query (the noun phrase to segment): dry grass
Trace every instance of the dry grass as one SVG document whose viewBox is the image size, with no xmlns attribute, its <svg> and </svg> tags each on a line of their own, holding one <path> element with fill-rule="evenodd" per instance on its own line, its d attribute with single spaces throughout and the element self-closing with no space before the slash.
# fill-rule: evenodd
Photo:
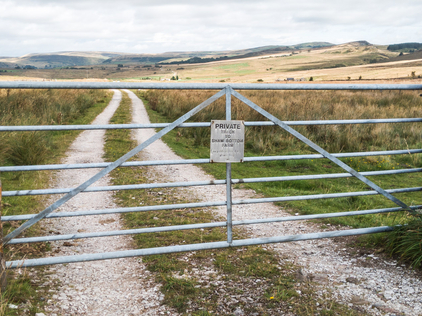
<svg viewBox="0 0 422 316">
<path fill-rule="evenodd" d="M 422 100 L 417 92 L 381 91 L 377 92 L 329 91 L 305 92 L 301 91 L 248 91 L 243 94 L 257 104 L 283 121 L 314 120 L 328 120 L 390 118 L 421 117 L 422 111 Z M 294 127 L 300 132 L 329 151 L 334 152 L 405 149 L 408 145 L 413 148 L 420 148 L 422 141 L 420 124 L 366 124 L 362 125 L 342 125 Z M 162 92 L 148 91 L 147 98 L 152 109 L 169 118 L 174 119 L 179 117 L 211 95 L 211 92 L 197 92 L 171 91 Z M 247 129 L 246 136 L 246 147 L 260 153 L 297 149 L 302 146 L 292 136 L 273 128 L 257 127 Z M 233 97 L 232 118 L 250 121 L 264 120 L 262 116 Z M 212 119 L 225 119 L 223 100 L 220 100 L 195 116 L 192 120 L 208 122 Z M 196 140 L 197 145 L 207 144 L 209 140 L 209 131 L 204 129 L 183 130 L 179 133 L 187 133 Z"/>
</svg>

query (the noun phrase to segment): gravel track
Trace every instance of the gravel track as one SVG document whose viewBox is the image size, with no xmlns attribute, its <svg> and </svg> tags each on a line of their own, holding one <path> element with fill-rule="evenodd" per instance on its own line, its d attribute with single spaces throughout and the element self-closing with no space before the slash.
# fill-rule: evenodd
<svg viewBox="0 0 422 316">
<path fill-rule="evenodd" d="M 312 280 L 320 284 L 321 296 L 328 290 L 341 302 L 364 310 L 373 315 L 390 315 L 395 314 L 422 315 L 422 284 L 420 275 L 396 262 L 374 254 L 350 255 L 350 250 L 341 242 L 331 239 L 296 242 L 267 246 L 278 252 L 282 258 L 303 266 L 300 277 Z M 159 289 L 159 285 L 155 284 L 139 258 L 122 259 L 52 266 L 48 269 L 61 282 L 58 291 L 48 303 L 47 311 L 49 315 L 143 315 L 178 314 L 166 306 L 161 305 L 163 297 Z M 119 236 L 103 238 L 82 240 L 69 243 L 57 242 L 53 244 L 54 255 L 65 255 L 122 250 L 133 248 L 130 237 Z M 52 233 L 65 234 L 86 231 L 116 230 L 122 229 L 118 215 L 108 215 L 55 220 L 49 220 Z M 104 131 L 86 131 L 81 134 L 68 151 L 68 157 L 64 163 L 102 162 Z M 245 228 L 250 237 L 276 236 L 321 231 L 319 225 L 303 222 L 291 222 L 287 224 L 277 223 L 261 225 L 251 225 Z M 198 167 L 189 165 L 150 167 L 151 178 L 167 181 L 185 181 L 212 180 L 213 178 Z M 66 211 L 111 207 L 115 206 L 110 192 L 80 194 L 59 210 Z M 233 220 L 271 217 L 290 216 L 286 211 L 272 204 L 262 204 L 233 206 Z M 82 171 L 62 171 L 57 174 L 57 187 L 76 186 L 95 174 L 98 170 L 84 170 Z M 180 159 L 160 139 L 143 150 L 142 157 L 146 160 L 161 160 Z M 208 186 L 191 188 L 187 191 L 196 199 L 205 201 L 216 200 L 225 200 L 225 186 Z M 145 124 L 150 122 L 142 102 L 132 92 L 127 91 L 133 103 L 133 123 Z M 120 92 L 116 91 L 113 100 L 103 113 L 92 124 L 106 124 L 113 114 L 121 98 Z M 154 134 L 154 130 L 135 130 L 132 135 L 140 144 Z M 233 199 L 244 199 L 258 196 L 251 190 L 235 190 L 233 192 Z M 213 208 L 216 215 L 225 217 L 225 208 Z M 105 177 L 94 185 L 108 185 L 109 179 Z"/>
<path fill-rule="evenodd" d="M 168 311 L 168 307 L 162 305 L 163 296 L 159 287 L 146 269 L 140 258 L 126 258 L 124 259 L 109 260 L 51 266 L 49 270 L 53 277 L 59 280 L 58 292 L 49 300 L 46 310 L 49 315 L 159 315 L 176 314 Z M 126 236 L 86 239 L 69 242 L 53 242 L 53 249 L 55 256 L 61 256 L 86 253 L 108 252 L 129 249 L 133 248 L 131 238 Z M 49 220 L 50 233 L 68 234 L 80 232 L 92 232 L 116 230 L 122 230 L 119 215 L 103 215 Z M 102 162 L 105 130 L 98 131 L 84 131 L 72 144 L 63 163 L 79 163 Z M 69 212 L 84 209 L 93 209 L 112 208 L 116 207 L 113 201 L 113 192 L 81 193 L 58 210 Z M 76 187 L 97 173 L 99 169 L 86 169 L 84 170 L 63 170 L 58 173 L 56 187 Z M 114 91 L 114 97 L 105 110 L 96 118 L 92 124 L 107 124 L 119 105 L 122 95 L 120 91 Z M 93 185 L 102 186 L 109 185 L 109 177 L 106 176 Z"/>
</svg>

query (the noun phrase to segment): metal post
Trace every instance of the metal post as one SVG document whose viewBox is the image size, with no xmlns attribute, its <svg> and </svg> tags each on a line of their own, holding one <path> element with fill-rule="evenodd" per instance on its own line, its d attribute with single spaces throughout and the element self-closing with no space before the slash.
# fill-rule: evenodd
<svg viewBox="0 0 422 316">
<path fill-rule="evenodd" d="M 0 287 L 1 289 L 0 294 L 4 293 L 6 289 L 7 282 L 6 273 L 6 264 L 3 251 L 3 233 L 1 217 L 2 215 L 2 187 L 1 178 L 0 181 Z"/>
<path fill-rule="evenodd" d="M 227 208 L 227 241 L 230 245 L 231 244 L 233 240 L 232 231 L 232 184 L 231 167 L 231 163 L 226 163 L 226 186 Z M 226 87 L 225 89 L 226 93 L 226 120 L 231 120 L 231 91 L 230 87 Z"/>
</svg>

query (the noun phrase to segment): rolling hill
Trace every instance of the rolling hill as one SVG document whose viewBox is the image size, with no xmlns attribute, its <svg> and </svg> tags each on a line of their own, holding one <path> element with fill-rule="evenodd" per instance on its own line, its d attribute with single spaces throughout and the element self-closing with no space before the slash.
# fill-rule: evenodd
<svg viewBox="0 0 422 316">
<path fill-rule="evenodd" d="M 32 66 L 39 68 L 48 68 L 67 67 L 92 65 L 145 64 L 153 64 L 168 61 L 184 61 L 193 58 L 219 58 L 225 56 L 232 58 L 244 58 L 253 56 L 257 56 L 286 51 L 333 46 L 333 44 L 325 42 L 316 42 L 312 43 L 306 43 L 289 46 L 265 46 L 240 50 L 222 51 L 201 51 L 169 52 L 158 54 L 135 54 L 112 52 L 71 52 L 73 51 L 50 53 L 30 54 L 19 57 L 0 57 L 0 68 L 10 68 Z"/>
</svg>

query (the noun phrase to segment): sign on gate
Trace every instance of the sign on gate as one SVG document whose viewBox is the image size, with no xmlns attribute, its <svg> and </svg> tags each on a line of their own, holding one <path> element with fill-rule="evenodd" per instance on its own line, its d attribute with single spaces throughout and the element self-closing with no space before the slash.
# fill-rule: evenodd
<svg viewBox="0 0 422 316">
<path fill-rule="evenodd" d="M 221 162 L 225 163 L 238 162 L 243 162 L 244 154 L 244 121 L 236 120 L 213 120 L 211 123 L 211 135 L 210 158 L 211 162 Z"/>
</svg>

